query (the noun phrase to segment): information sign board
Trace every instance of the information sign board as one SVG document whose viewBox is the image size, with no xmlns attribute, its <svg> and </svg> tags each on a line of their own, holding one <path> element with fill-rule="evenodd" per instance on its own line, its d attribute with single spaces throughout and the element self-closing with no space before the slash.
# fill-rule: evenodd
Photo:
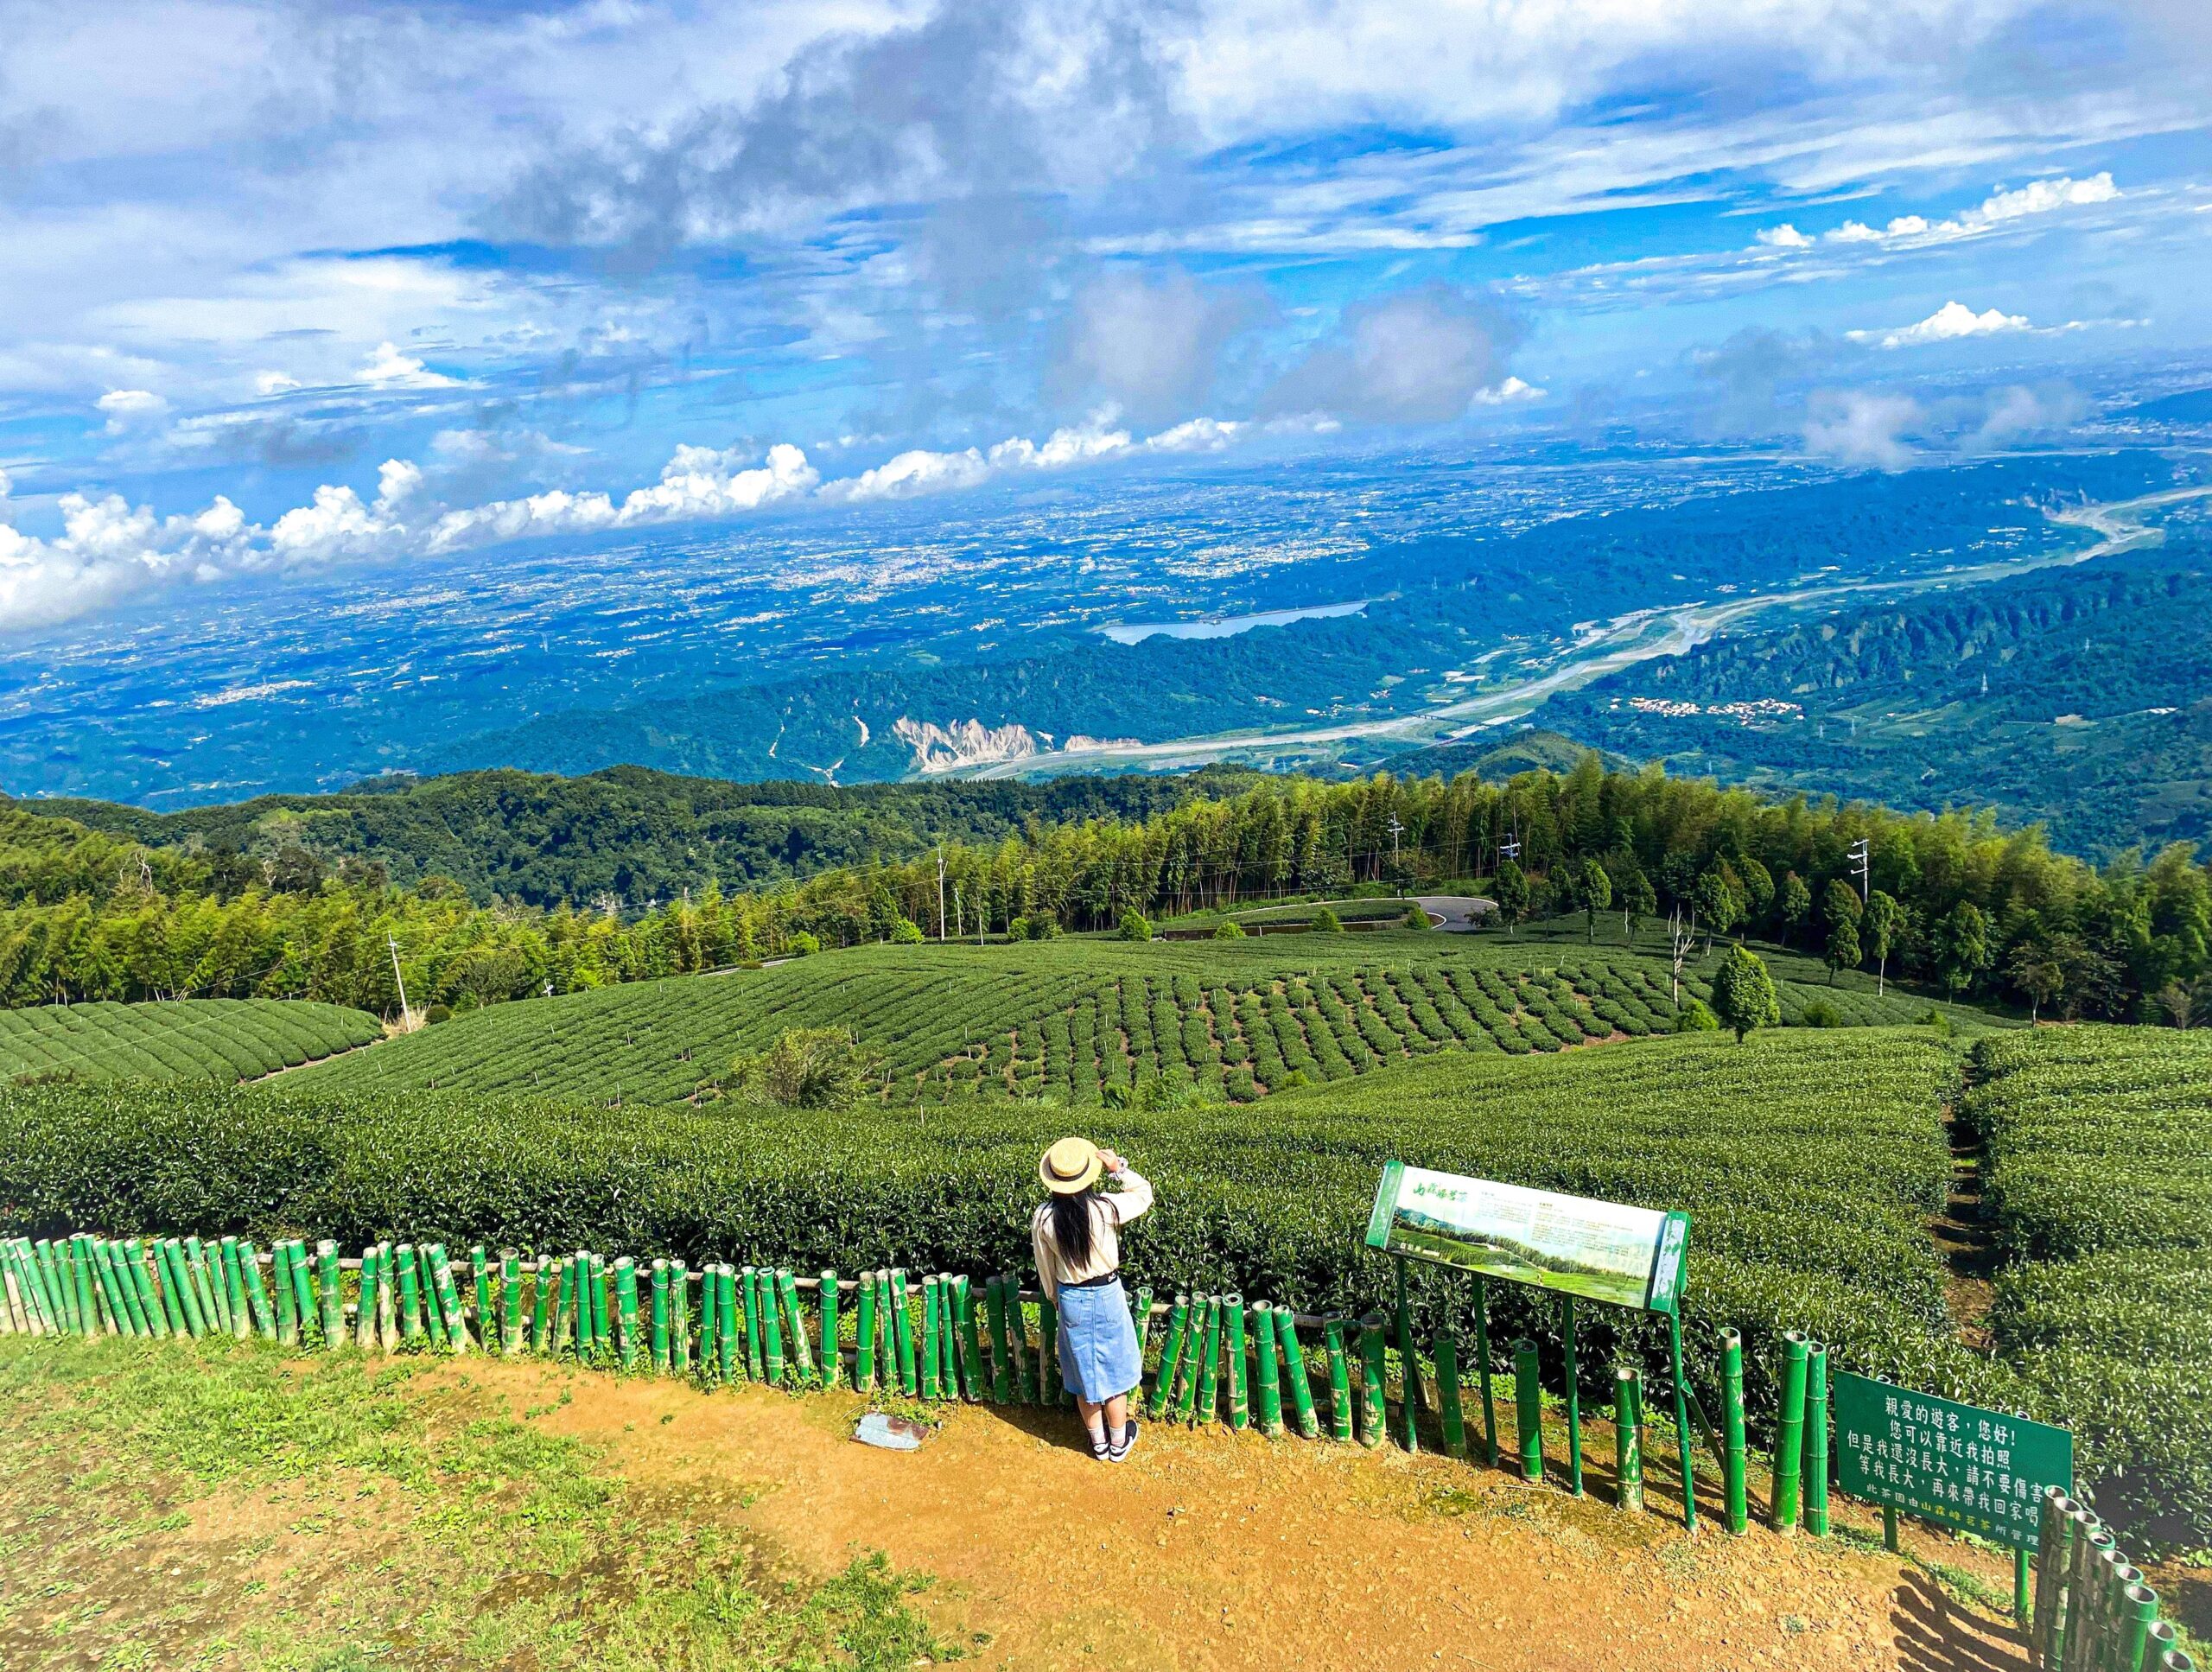
<svg viewBox="0 0 2212 1672">
<path fill-rule="evenodd" d="M 1394 1160 L 1385 1167 L 1365 1239 L 1375 1249 L 1619 1306 L 1672 1313 L 1678 1303 L 1686 1258 L 1689 1216 L 1605 1202 L 1413 1167 Z"/>
<path fill-rule="evenodd" d="M 1853 1497 L 2032 1552 L 2038 1544 L 2041 1497 L 2046 1487 L 2056 1484 L 2070 1492 L 2073 1485 L 2072 1435 L 2063 1428 L 1911 1391 L 1847 1372 L 1834 1376 L 1830 1402 L 1835 1425 L 1835 1486 Z"/>
</svg>

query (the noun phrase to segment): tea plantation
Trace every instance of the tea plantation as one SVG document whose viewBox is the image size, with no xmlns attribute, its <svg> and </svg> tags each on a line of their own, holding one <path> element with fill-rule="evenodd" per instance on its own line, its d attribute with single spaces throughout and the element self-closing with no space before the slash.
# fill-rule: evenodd
<svg viewBox="0 0 2212 1672">
<path fill-rule="evenodd" d="M 884 1059 L 883 1102 L 936 1107 L 984 1097 L 1050 1097 L 1073 1106 L 1096 1106 L 1111 1089 L 1154 1078 L 1242 1103 L 1300 1084 L 1335 1082 L 1446 1051 L 1518 1056 L 1673 1029 L 1668 960 L 1640 948 L 1587 944 L 1577 934 L 1526 940 L 1405 932 L 1144 944 L 1078 939 L 1003 946 L 868 946 L 756 970 L 645 982 L 479 1010 L 312 1073 L 321 1086 L 527 1092 L 590 1102 L 667 1103 L 686 1098 L 741 1050 L 760 1049 L 786 1027 L 845 1027 Z M 1924 1018 L 1930 1002 L 1856 977 L 1831 989 L 1815 963 L 1776 958 L 1784 1023 L 1898 1024 Z M 1685 970 L 1685 992 L 1707 997 L 1706 960 Z M 1987 1026 L 1980 1012 L 1945 1007 L 1960 1027 Z"/>
<path fill-rule="evenodd" d="M 2202 1391 L 2212 1378 L 2212 1033 L 2081 1026 L 1987 1039 L 1974 1049 L 1975 1085 L 1962 1109 L 1987 1145 L 1987 1198 L 2001 1250 L 2013 1263 L 1999 1276 L 1991 1323 L 2000 1349 L 2053 1403 L 2113 1438 L 2103 1453 L 2121 1474 L 2116 1490 L 2169 1533 L 2212 1529 L 2212 1419 Z"/>
<path fill-rule="evenodd" d="M 143 1004 L 99 1002 L 0 1011 L 0 1077 L 61 1076 L 92 1078 L 238 1081 L 346 1052 L 380 1037 L 382 1027 L 374 1016 L 341 1006 L 284 1000 L 188 1000 Z"/>
</svg>

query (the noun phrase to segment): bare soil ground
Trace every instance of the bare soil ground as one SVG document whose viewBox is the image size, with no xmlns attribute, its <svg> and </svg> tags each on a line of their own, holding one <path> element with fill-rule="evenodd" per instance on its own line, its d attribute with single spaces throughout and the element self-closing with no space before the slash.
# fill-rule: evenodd
<svg viewBox="0 0 2212 1672">
<path fill-rule="evenodd" d="M 605 1444 L 620 1472 L 648 1491 L 729 1481 L 752 1494 L 745 1517 L 763 1540 L 827 1573 L 874 1548 L 939 1581 L 921 1603 L 949 1639 L 972 1643 L 972 1663 L 991 1668 L 1220 1669 L 1313 1664 L 1335 1668 L 1631 1669 L 1872 1668 L 1925 1672 L 1997 1672 L 2026 1664 L 2016 1631 L 1959 1588 L 2009 1595 L 2010 1564 L 1927 1531 L 1908 1532 L 1906 1557 L 1884 1554 L 1868 1521 L 1853 1516 L 1826 1542 L 1759 1529 L 1732 1539 L 1708 1504 L 1694 1539 L 1681 1529 L 1678 1487 L 1654 1468 L 1643 1516 L 1614 1510 L 1611 1480 L 1593 1468 L 1584 1500 L 1474 1464 L 1344 1446 L 1147 1427 L 1128 1463 L 1102 1466 L 1079 1448 L 1071 1415 L 962 1407 L 918 1453 L 877 1452 L 849 1439 L 865 1402 L 844 1394 L 793 1398 L 752 1388 L 707 1395 L 680 1388 L 478 1361 L 469 1373 L 554 1431 Z M 1611 1434 L 1592 1425 L 1592 1454 L 1611 1451 Z M 556 1383 L 571 1395 L 546 1409 Z"/>
</svg>

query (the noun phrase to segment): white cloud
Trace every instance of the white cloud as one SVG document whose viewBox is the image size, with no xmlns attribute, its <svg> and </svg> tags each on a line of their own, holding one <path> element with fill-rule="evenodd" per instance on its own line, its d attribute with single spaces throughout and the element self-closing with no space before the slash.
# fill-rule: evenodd
<svg viewBox="0 0 2212 1672">
<path fill-rule="evenodd" d="M 1904 438 L 1923 422 L 1925 415 L 1918 402 L 1910 397 L 1859 390 L 1817 391 L 1809 404 L 1803 440 L 1808 452 L 1853 467 L 1876 467 L 1888 471 L 1904 468 L 1916 455 Z"/>
<path fill-rule="evenodd" d="M 830 482 L 821 489 L 822 498 L 834 501 L 861 501 L 915 496 L 980 485 L 992 475 L 992 467 L 977 448 L 972 448 L 951 453 L 911 448 L 856 476 Z"/>
<path fill-rule="evenodd" d="M 102 395 L 95 404 L 99 410 L 107 415 L 107 432 L 118 435 L 137 426 L 158 421 L 168 410 L 168 403 L 162 397 L 143 389 L 117 389 Z"/>
<path fill-rule="evenodd" d="M 1955 217 L 1933 222 L 1920 215 L 1897 216 L 1878 229 L 1860 221 L 1848 220 L 1823 235 L 1826 242 L 1850 244 L 1917 242 L 1941 243 L 1983 235 L 2011 222 L 2071 207 L 2107 202 L 2123 196 L 2108 171 L 2082 180 L 2062 176 L 2032 181 L 2027 187 L 1992 194 L 1983 203 Z M 1767 233 L 1761 232 L 1761 242 L 1769 241 Z"/>
<path fill-rule="evenodd" d="M 1226 448 L 1247 426 L 1243 423 L 1201 417 L 1185 421 L 1147 439 L 1144 444 L 1147 450 L 1171 453 L 1217 452 Z"/>
<path fill-rule="evenodd" d="M 1778 249 L 1796 250 L 1808 249 L 1815 246 L 1815 240 L 1797 230 L 1792 224 L 1784 223 L 1773 227 L 1760 229 L 1755 234 L 1758 245 Z"/>
<path fill-rule="evenodd" d="M 429 371 L 422 359 L 402 353 L 393 343 L 388 340 L 380 343 L 359 371 L 359 381 L 378 386 L 410 389 L 459 387 L 460 380 Z"/>
<path fill-rule="evenodd" d="M 1911 325 L 1883 332 L 1853 330 L 1846 334 L 1854 341 L 1878 340 L 1883 347 L 1891 349 L 2028 330 L 2030 322 L 2024 315 L 2007 315 L 1994 307 L 1978 313 L 1953 299 L 1932 315 Z"/>
<path fill-rule="evenodd" d="M 303 386 L 300 380 L 283 372 L 274 371 L 262 371 L 255 375 L 254 385 L 257 391 L 264 396 L 281 394 L 299 389 Z"/>
<path fill-rule="evenodd" d="M 1501 405 L 1537 401 L 1544 398 L 1548 391 L 1542 388 L 1530 385 L 1517 376 L 1509 376 L 1499 384 L 1478 391 L 1473 397 L 1476 404 L 1484 405 Z"/>
</svg>

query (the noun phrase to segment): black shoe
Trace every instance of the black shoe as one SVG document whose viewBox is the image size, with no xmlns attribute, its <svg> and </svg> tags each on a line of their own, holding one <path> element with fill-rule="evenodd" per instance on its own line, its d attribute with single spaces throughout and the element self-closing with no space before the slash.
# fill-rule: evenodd
<svg viewBox="0 0 2212 1672">
<path fill-rule="evenodd" d="M 1091 1440 L 1091 1451 L 1095 1459 L 1103 1462 L 1109 1461 L 1111 1456 L 1109 1445 L 1103 1439 Z"/>
<path fill-rule="evenodd" d="M 1135 1446 L 1137 1439 L 1138 1423 L 1132 1418 L 1126 1422 L 1120 1435 L 1103 1454 L 1109 1461 L 1117 1463 L 1125 1460 Z"/>
</svg>

